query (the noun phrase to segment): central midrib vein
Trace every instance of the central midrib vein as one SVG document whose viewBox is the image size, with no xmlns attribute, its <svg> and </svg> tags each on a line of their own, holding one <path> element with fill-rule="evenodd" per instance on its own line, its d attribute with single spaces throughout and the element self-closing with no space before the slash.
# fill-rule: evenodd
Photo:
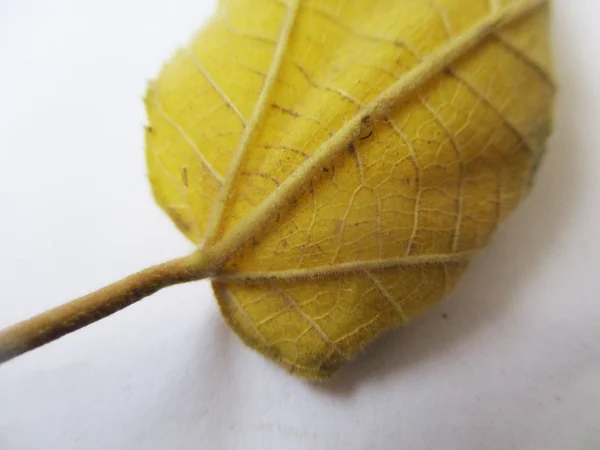
<svg viewBox="0 0 600 450">
<path fill-rule="evenodd" d="M 257 234 L 283 205 L 293 199 L 304 183 L 326 163 L 346 148 L 360 133 L 362 124 L 367 118 L 371 121 L 385 117 L 396 103 L 438 75 L 451 64 L 482 42 L 494 31 L 521 18 L 532 11 L 548 3 L 548 0 L 519 0 L 486 17 L 468 30 L 427 57 L 417 66 L 408 72 L 350 120 L 329 139 L 308 159 L 302 164 L 285 180 L 243 220 L 220 240 L 212 244 L 207 240 L 208 245 L 197 250 L 214 263 L 214 267 L 222 267 L 232 255 L 246 242 Z"/>
</svg>

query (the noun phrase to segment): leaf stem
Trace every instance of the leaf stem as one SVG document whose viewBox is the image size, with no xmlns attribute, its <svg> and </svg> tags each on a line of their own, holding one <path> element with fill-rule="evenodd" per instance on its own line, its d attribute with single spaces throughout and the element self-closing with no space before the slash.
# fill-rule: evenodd
<svg viewBox="0 0 600 450">
<path fill-rule="evenodd" d="M 143 270 L 89 294 L 45 312 L 0 331 L 0 364 L 17 356 L 53 341 L 63 336 L 104 318 L 127 307 L 165 287 L 206 278 L 212 273 L 211 266 L 203 257 L 201 252 L 196 252 L 188 256 L 172 260 Z"/>
</svg>

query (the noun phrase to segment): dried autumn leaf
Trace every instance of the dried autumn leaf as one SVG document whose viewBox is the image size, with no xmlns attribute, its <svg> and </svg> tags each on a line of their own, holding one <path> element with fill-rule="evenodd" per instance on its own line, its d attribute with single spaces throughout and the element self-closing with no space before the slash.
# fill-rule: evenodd
<svg viewBox="0 0 600 450">
<path fill-rule="evenodd" d="M 212 265 L 213 286 L 225 319 L 247 344 L 303 377 L 325 378 L 384 330 L 403 324 L 444 297 L 452 289 L 474 253 L 484 247 L 497 227 L 527 193 L 548 137 L 553 91 L 548 35 L 549 6 L 545 0 L 336 0 L 222 0 L 214 17 L 185 48 L 174 56 L 150 87 L 146 101 L 151 126 L 147 129 L 147 158 L 155 199 Z"/>
</svg>

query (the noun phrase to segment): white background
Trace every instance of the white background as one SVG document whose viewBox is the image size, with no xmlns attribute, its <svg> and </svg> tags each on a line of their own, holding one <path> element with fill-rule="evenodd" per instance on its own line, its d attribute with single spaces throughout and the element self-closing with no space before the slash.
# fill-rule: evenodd
<svg viewBox="0 0 600 450">
<path fill-rule="evenodd" d="M 296 379 L 244 346 L 222 321 L 207 282 L 170 288 L 110 318 L 0 367 L 0 449 L 279 449 L 571 449 L 600 449 L 600 150 L 600 3 L 595 0 L 555 0 L 554 30 L 560 86 L 555 135 L 532 196 L 504 226 L 450 299 L 406 328 L 383 337 L 327 384 L 315 384 Z M 191 251 L 191 247 L 153 203 L 145 174 L 142 126 L 146 123 L 142 100 L 147 80 L 156 74 L 162 61 L 184 43 L 212 9 L 212 4 L 201 0 L 0 0 L 0 326 L 5 326 L 92 290 L 141 268 Z"/>
</svg>

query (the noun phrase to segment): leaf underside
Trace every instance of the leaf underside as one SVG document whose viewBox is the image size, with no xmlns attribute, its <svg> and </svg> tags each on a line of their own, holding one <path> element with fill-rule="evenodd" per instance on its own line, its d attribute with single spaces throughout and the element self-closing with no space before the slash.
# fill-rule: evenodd
<svg viewBox="0 0 600 450">
<path fill-rule="evenodd" d="M 484 247 L 499 224 L 526 195 L 542 155 L 550 126 L 553 87 L 548 39 L 549 6 L 542 0 L 376 0 L 366 3 L 361 0 L 221 0 L 217 12 L 187 46 L 172 58 L 149 88 L 146 101 L 150 124 L 147 130 L 147 161 L 155 199 L 188 238 L 204 249 L 223 251 L 222 265 L 212 283 L 225 319 L 247 344 L 303 377 L 325 378 L 383 331 L 404 323 L 439 301 L 454 287 L 475 252 Z"/>
</svg>

